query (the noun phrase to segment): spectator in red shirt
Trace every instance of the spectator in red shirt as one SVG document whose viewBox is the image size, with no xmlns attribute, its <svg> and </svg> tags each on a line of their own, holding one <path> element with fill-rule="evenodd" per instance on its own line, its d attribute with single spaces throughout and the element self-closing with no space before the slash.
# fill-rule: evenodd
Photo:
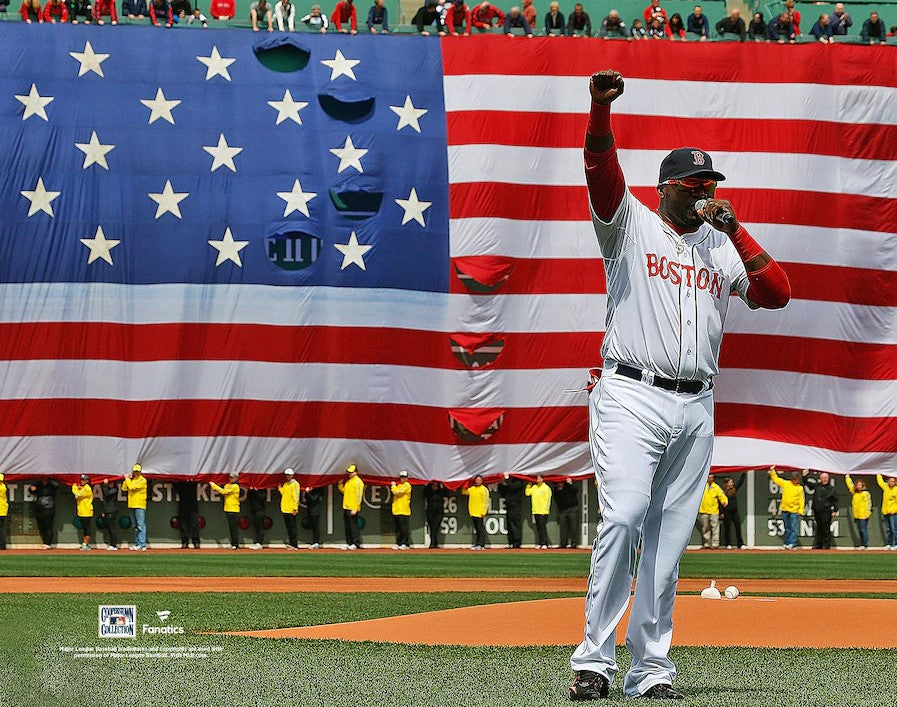
<svg viewBox="0 0 897 707">
<path fill-rule="evenodd" d="M 666 25 L 666 33 L 669 38 L 675 41 L 686 41 L 686 33 L 683 20 L 680 13 L 674 13 L 670 18 L 668 23 Z"/>
<path fill-rule="evenodd" d="M 786 11 L 789 15 L 791 20 L 792 28 L 796 36 L 800 36 L 801 32 L 800 29 L 801 13 L 793 8 L 795 5 L 794 0 L 786 0 L 785 3 Z"/>
<path fill-rule="evenodd" d="M 534 31 L 536 28 L 537 13 L 532 0 L 523 0 L 523 6 L 522 13 L 527 22 Z"/>
<path fill-rule="evenodd" d="M 51 0 L 43 8 L 42 16 L 44 22 L 57 23 L 67 23 L 69 20 L 69 14 L 66 5 L 60 0 Z"/>
<path fill-rule="evenodd" d="M 19 13 L 25 23 L 31 24 L 34 21 L 41 23 L 43 22 L 41 7 L 39 0 L 23 0 Z"/>
<path fill-rule="evenodd" d="M 150 18 L 153 25 L 158 27 L 164 22 L 166 28 L 171 28 L 173 24 L 173 11 L 169 0 L 151 0 L 149 7 Z"/>
<path fill-rule="evenodd" d="M 651 27 L 654 20 L 659 19 L 661 25 L 665 26 L 668 20 L 668 17 L 666 11 L 660 7 L 660 0 L 651 0 L 651 4 L 644 9 L 644 18 L 646 26 Z"/>
<path fill-rule="evenodd" d="M 463 30 L 463 36 L 469 36 L 471 31 L 471 11 L 463 0 L 459 0 L 452 5 L 446 15 L 446 26 L 448 33 L 454 36 L 459 36 L 459 30 Z"/>
<path fill-rule="evenodd" d="M 103 25 L 104 23 L 102 17 L 105 15 L 109 15 L 112 25 L 118 25 L 117 12 L 115 0 L 95 0 L 93 7 L 94 18 L 98 25 Z"/>
<path fill-rule="evenodd" d="M 471 16 L 471 20 L 474 27 L 481 31 L 490 31 L 493 26 L 493 19 L 497 18 L 497 25 L 503 25 L 505 21 L 505 13 L 487 0 L 483 0 L 477 7 L 472 10 Z"/>
<path fill-rule="evenodd" d="M 210 13 L 214 19 L 223 20 L 230 20 L 235 14 L 236 9 L 235 4 L 235 0 L 210 0 Z"/>
<path fill-rule="evenodd" d="M 336 5 L 330 19 L 332 24 L 336 27 L 337 31 L 344 33 L 357 34 L 357 12 L 352 0 L 341 0 Z M 350 23 L 350 28 L 343 27 L 343 23 Z"/>
</svg>

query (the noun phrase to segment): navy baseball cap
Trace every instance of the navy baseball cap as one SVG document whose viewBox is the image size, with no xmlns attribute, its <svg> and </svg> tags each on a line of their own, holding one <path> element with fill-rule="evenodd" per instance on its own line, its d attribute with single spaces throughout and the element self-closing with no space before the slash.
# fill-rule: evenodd
<svg viewBox="0 0 897 707">
<path fill-rule="evenodd" d="M 672 151 L 661 161 L 658 184 L 661 184 L 672 179 L 680 179 L 688 177 L 703 177 L 720 181 L 726 180 L 722 173 L 713 170 L 712 160 L 709 154 L 698 148 L 684 147 Z"/>
</svg>

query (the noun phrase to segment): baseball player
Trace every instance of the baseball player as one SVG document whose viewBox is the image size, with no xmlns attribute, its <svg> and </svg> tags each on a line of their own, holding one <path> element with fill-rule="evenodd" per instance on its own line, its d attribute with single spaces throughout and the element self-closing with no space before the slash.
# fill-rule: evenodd
<svg viewBox="0 0 897 707">
<path fill-rule="evenodd" d="M 589 396 L 591 455 L 600 486 L 601 524 L 593 549 L 586 605 L 585 637 L 570 659 L 575 677 L 568 696 L 572 701 L 605 698 L 618 669 L 615 657 L 615 629 L 629 602 L 640 539 L 642 550 L 626 642 L 633 661 L 622 688 L 627 697 L 682 699 L 673 687 L 676 671 L 668 656 L 679 562 L 690 537 L 710 464 L 714 431 L 712 390 L 724 322 L 732 290 L 752 308 L 781 309 L 790 299 L 790 285 L 784 272 L 738 223 L 730 202 L 713 198 L 717 182 L 724 179 L 705 151 L 692 147 L 673 150 L 661 163 L 657 190 L 661 200 L 656 213 L 636 200 L 626 187 L 616 153 L 610 120 L 610 104 L 625 91 L 621 74 L 607 69 L 591 76 L 591 110 L 585 142 L 585 169 L 594 228 L 605 263 L 608 299 L 602 375 Z"/>
</svg>

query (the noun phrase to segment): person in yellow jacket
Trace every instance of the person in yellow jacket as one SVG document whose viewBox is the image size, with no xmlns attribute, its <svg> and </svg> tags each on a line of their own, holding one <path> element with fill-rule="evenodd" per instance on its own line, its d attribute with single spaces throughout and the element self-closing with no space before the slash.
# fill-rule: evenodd
<svg viewBox="0 0 897 707">
<path fill-rule="evenodd" d="M 301 486 L 295 478 L 295 472 L 291 467 L 284 470 L 284 483 L 278 486 L 281 497 L 281 512 L 283 516 L 287 533 L 287 547 L 298 550 L 298 531 L 297 522 L 301 490 Z"/>
<path fill-rule="evenodd" d="M 81 484 L 72 484 L 71 489 L 76 502 L 76 514 L 81 524 L 82 545 L 78 548 L 83 551 L 89 551 L 92 549 L 90 544 L 91 538 L 91 528 L 93 516 L 93 489 L 89 482 L 89 477 L 86 473 L 80 475 Z"/>
<path fill-rule="evenodd" d="M 399 474 L 398 482 L 391 482 L 392 504 L 392 513 L 395 525 L 396 543 L 394 549 L 403 550 L 410 550 L 410 524 L 412 487 L 408 479 L 409 473 L 403 469 Z"/>
<path fill-rule="evenodd" d="M 849 474 L 845 476 L 845 481 L 848 489 L 852 496 L 852 510 L 854 518 L 854 522 L 858 532 L 859 538 L 859 549 L 867 550 L 868 544 L 868 521 L 872 514 L 872 499 L 871 494 L 866 487 L 865 481 L 859 479 L 854 483 Z"/>
<path fill-rule="evenodd" d="M 132 515 L 134 526 L 134 544 L 130 549 L 138 551 L 146 551 L 147 547 L 146 532 L 147 484 L 147 479 L 142 473 L 142 465 L 138 463 L 133 466 L 131 473 L 126 475 L 121 487 L 127 494 L 127 503 Z"/>
<path fill-rule="evenodd" d="M 720 487 L 715 481 L 715 475 L 711 473 L 705 485 L 701 502 L 698 513 L 698 519 L 703 540 L 702 547 L 706 549 L 719 549 L 720 524 L 720 509 L 728 504 L 728 498 Z"/>
<path fill-rule="evenodd" d="M 461 493 L 468 496 L 468 509 L 474 528 L 474 534 L 472 550 L 484 550 L 486 541 L 485 518 L 488 512 L 490 504 L 488 488 L 483 483 L 482 475 L 478 475 L 474 478 L 473 485 L 462 488 Z"/>
<path fill-rule="evenodd" d="M 780 512 L 784 525 L 784 549 L 796 549 L 799 518 L 804 514 L 805 506 L 805 498 L 801 472 L 793 472 L 787 481 L 781 478 L 776 472 L 775 466 L 771 466 L 769 471 L 770 480 L 781 488 Z M 807 474 L 809 470 L 804 470 L 803 475 Z"/>
<path fill-rule="evenodd" d="M 344 527 L 346 539 L 346 550 L 357 550 L 361 545 L 361 536 L 358 516 L 360 512 L 363 498 L 364 483 L 358 475 L 356 464 L 350 464 L 346 470 L 348 478 L 338 483 L 338 489 L 343 495 L 343 501 L 342 505 L 344 518 Z"/>
<path fill-rule="evenodd" d="M 551 486 L 544 483 L 543 475 L 537 474 L 535 484 L 526 484 L 525 495 L 531 497 L 532 514 L 536 528 L 537 544 L 538 549 L 549 549 L 549 540 L 547 530 L 547 522 L 550 511 L 552 492 Z"/>
<path fill-rule="evenodd" d="M 230 539 L 230 549 L 235 550 L 240 549 L 239 538 L 239 530 L 238 525 L 240 510 L 240 497 L 239 474 L 233 471 L 229 475 L 229 482 L 222 487 L 212 481 L 209 486 L 223 497 L 223 509 L 226 517 Z"/>
<path fill-rule="evenodd" d="M 897 477 L 889 476 L 886 481 L 881 474 L 877 474 L 877 482 L 883 493 L 881 511 L 885 524 L 887 540 L 887 549 L 897 552 Z"/>
<path fill-rule="evenodd" d="M 9 508 L 7 492 L 7 487 L 5 483 L 5 475 L 0 472 L 0 550 L 6 550 L 9 535 L 8 518 L 8 512 Z"/>
</svg>

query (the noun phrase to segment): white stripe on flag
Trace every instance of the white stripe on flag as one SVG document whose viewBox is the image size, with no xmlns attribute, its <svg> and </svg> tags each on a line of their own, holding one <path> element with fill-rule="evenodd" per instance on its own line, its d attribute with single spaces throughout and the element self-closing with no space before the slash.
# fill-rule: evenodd
<svg viewBox="0 0 897 707">
<path fill-rule="evenodd" d="M 893 473 L 894 454 L 873 452 L 853 453 L 841 452 L 797 444 L 750 438 L 716 436 L 712 461 L 713 466 L 727 466 L 766 469 L 771 465 L 778 465 L 784 467 L 809 468 L 816 470 L 842 473 L 853 470 L 861 470 L 865 473 Z"/>
<path fill-rule="evenodd" d="M 575 407 L 584 405 L 584 396 L 564 393 L 564 389 L 580 389 L 585 385 L 586 374 L 583 369 L 507 370 L 449 370 L 407 366 L 318 363 L 293 364 L 252 361 L 160 361 L 146 362 L 53 360 L 49 361 L 13 361 L 5 364 L 0 382 L 0 399 L 88 399 L 99 398 L 134 401 L 191 399 L 218 400 L 236 399 L 296 402 L 310 401 L 405 404 L 451 408 L 467 406 L 475 393 L 478 407 Z M 388 385 L 371 385 L 371 381 L 388 381 Z M 222 387 L 221 380 L 227 380 L 228 388 Z"/>
<path fill-rule="evenodd" d="M 897 198 L 897 161 L 847 159 L 840 157 L 820 155 L 797 155 L 789 153 L 731 152 L 715 151 L 714 167 L 728 176 L 724 186 L 728 188 L 810 191 L 830 193 L 847 193 L 883 198 Z M 477 182 L 496 182 L 516 184 L 564 186 L 585 186 L 582 148 L 530 147 L 473 144 L 448 147 L 450 181 L 454 183 Z M 618 154 L 628 186 L 649 186 L 657 185 L 659 165 L 669 151 L 628 150 L 620 149 Z"/>
<path fill-rule="evenodd" d="M 744 119 L 819 121 L 860 124 L 897 124 L 897 91 L 888 87 L 785 83 L 761 83 L 680 81 L 626 78 L 626 92 L 614 104 L 614 113 L 664 117 L 703 117 L 729 120 Z M 475 77 L 460 75 L 443 77 L 446 111 L 495 111 L 586 114 L 589 110 L 588 77 L 483 74 Z M 500 130 L 495 137 L 500 141 Z"/>
<path fill-rule="evenodd" d="M 468 446 L 464 445 L 445 445 L 387 440 L 380 441 L 328 438 L 171 437 L 140 439 L 122 439 L 113 437 L 59 436 L 0 438 L 0 467 L 8 473 L 33 473 L 33 469 L 51 469 L 59 473 L 120 474 L 138 458 L 152 481 L 153 473 L 188 474 L 219 473 L 223 470 L 256 473 L 278 473 L 287 467 L 297 466 L 297 460 L 314 460 L 314 468 L 298 468 L 302 474 L 339 474 L 349 463 L 363 459 L 362 473 L 371 473 L 371 469 L 407 469 L 414 479 L 435 479 L 457 482 L 469 480 L 472 474 L 488 469 L 524 470 L 529 474 L 556 474 L 579 473 L 590 467 L 588 445 L 582 442 Z M 268 468 L 258 468 L 260 458 L 269 463 Z"/>
</svg>

